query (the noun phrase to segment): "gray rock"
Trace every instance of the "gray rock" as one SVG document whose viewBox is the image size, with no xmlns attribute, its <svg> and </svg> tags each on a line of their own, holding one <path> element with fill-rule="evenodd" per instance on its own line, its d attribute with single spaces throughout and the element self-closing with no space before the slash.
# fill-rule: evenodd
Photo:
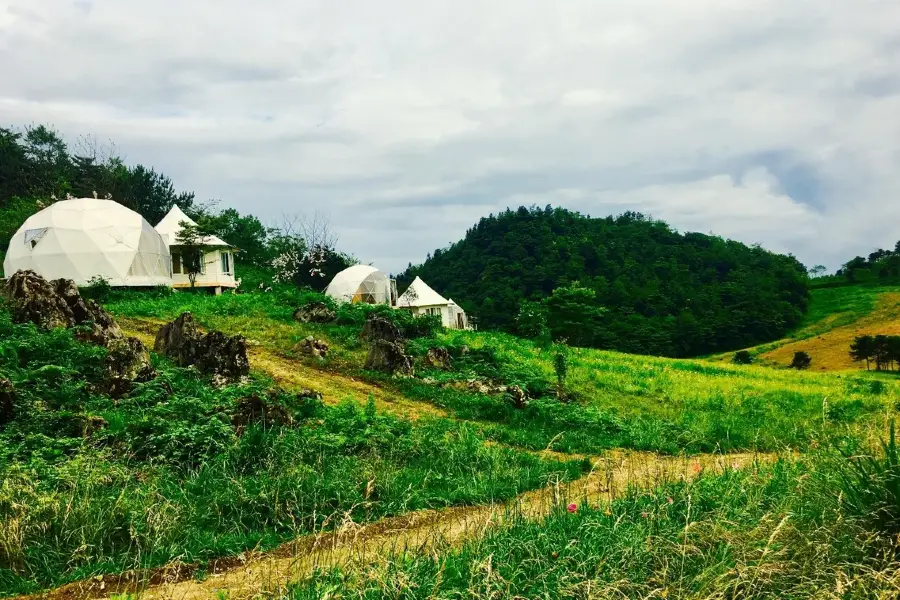
<svg viewBox="0 0 900 600">
<path fill-rule="evenodd" d="M 300 353 L 310 355 L 319 359 L 324 359 L 329 351 L 329 344 L 323 340 L 317 339 L 312 336 L 309 336 L 298 343 L 294 348 L 294 350 Z"/>
<path fill-rule="evenodd" d="M 429 349 L 424 359 L 424 364 L 428 367 L 443 370 L 448 370 L 452 369 L 452 359 L 447 349 L 440 347 L 434 347 Z"/>
<path fill-rule="evenodd" d="M 365 323 L 360 337 L 365 341 L 372 342 L 380 341 L 393 342 L 403 342 L 404 340 L 402 333 L 396 325 L 388 319 L 382 316 L 374 314 L 370 314 Z"/>
<path fill-rule="evenodd" d="M 243 336 L 228 336 L 219 331 L 213 331 L 203 334 L 197 328 L 190 312 L 184 312 L 174 321 L 163 326 L 157 334 L 154 344 L 154 351 L 168 357 L 180 366 L 195 366 L 200 372 L 211 375 L 220 382 L 236 381 L 249 375 L 249 364 L 246 341 Z"/>
<path fill-rule="evenodd" d="M 323 303 L 318 302 L 302 306 L 296 309 L 293 314 L 293 318 L 297 321 L 305 323 L 330 323 L 336 319 L 336 313 Z"/>
<path fill-rule="evenodd" d="M 378 340 L 373 342 L 368 353 L 365 365 L 366 369 L 374 370 L 392 374 L 411 375 L 414 373 L 412 357 L 406 354 L 405 346 L 401 343 L 384 340 Z"/>
<path fill-rule="evenodd" d="M 111 341 L 105 364 L 107 373 L 107 379 L 108 391 L 112 397 L 118 398 L 131 391 L 133 382 L 142 382 L 151 380 L 157 374 L 151 363 L 149 351 L 139 339 L 132 337 L 126 337 Z"/>
</svg>

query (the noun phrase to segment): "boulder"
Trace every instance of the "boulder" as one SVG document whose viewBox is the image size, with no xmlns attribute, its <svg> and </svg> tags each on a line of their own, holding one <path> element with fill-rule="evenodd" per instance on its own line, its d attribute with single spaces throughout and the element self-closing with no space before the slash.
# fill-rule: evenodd
<svg viewBox="0 0 900 600">
<path fill-rule="evenodd" d="M 200 372 L 212 375 L 215 382 L 223 383 L 240 379 L 250 374 L 246 340 L 243 336 L 228 336 L 218 331 L 213 331 L 203 334 L 197 328 L 190 312 L 184 312 L 174 321 L 163 326 L 157 334 L 154 344 L 154 351 L 168 357 L 180 366 L 195 366 Z"/>
<path fill-rule="evenodd" d="M 0 377 L 0 426 L 12 421 L 15 417 L 15 390 L 12 382 L 8 379 Z"/>
<path fill-rule="evenodd" d="M 19 323 L 31 322 L 42 328 L 51 329 L 61 327 L 66 328 L 73 327 L 76 323 L 73 313 L 65 299 L 58 294 L 52 284 L 33 271 L 29 270 L 18 271 L 9 278 L 4 288 L 4 295 L 10 306 L 14 322 Z"/>
<path fill-rule="evenodd" d="M 397 342 L 403 342 L 404 339 L 401 331 L 394 323 L 385 317 L 373 313 L 368 316 L 360 336 L 364 341 L 373 342 L 382 341 L 394 343 Z"/>
<path fill-rule="evenodd" d="M 329 345 L 323 340 L 317 339 L 312 336 L 308 336 L 294 347 L 294 350 L 300 353 L 307 354 L 319 359 L 324 359 L 328 353 Z"/>
<path fill-rule="evenodd" d="M 438 347 L 429 348 L 429 349 L 424 359 L 424 364 L 430 368 L 444 370 L 450 370 L 452 367 L 452 360 L 450 354 L 446 348 Z"/>
<path fill-rule="evenodd" d="M 113 398 L 118 398 L 130 392 L 133 382 L 142 382 L 151 380 L 157 374 L 151 363 L 149 351 L 139 339 L 132 337 L 126 337 L 111 341 L 105 364 L 106 368 L 108 391 Z"/>
<path fill-rule="evenodd" d="M 31 322 L 42 328 L 49 329 L 60 327 L 69 328 L 79 325 L 87 325 L 91 328 L 84 334 L 78 334 L 79 339 L 108 347 L 111 341 L 121 339 L 123 335 L 114 318 L 94 301 L 85 301 L 81 296 L 73 280 L 60 279 L 48 281 L 33 271 L 27 270 L 17 272 L 8 280 L 4 289 L 4 295 L 11 306 L 14 321 L 18 323 Z"/>
<path fill-rule="evenodd" d="M 365 365 L 366 369 L 374 370 L 392 374 L 398 373 L 402 375 L 411 375 L 414 373 L 412 357 L 406 354 L 405 346 L 401 343 L 384 340 L 378 340 L 373 342 L 368 353 Z"/>
<path fill-rule="evenodd" d="M 246 427 L 252 424 L 261 424 L 267 427 L 276 425 L 283 426 L 293 425 L 296 407 L 297 401 L 307 399 L 321 400 L 321 393 L 311 390 L 301 390 L 289 396 L 281 388 L 269 389 L 265 394 L 255 393 L 241 399 L 237 402 L 232 419 L 232 424 L 238 435 L 242 434 Z"/>
<path fill-rule="evenodd" d="M 320 302 L 316 302 L 302 306 L 296 309 L 293 314 L 293 318 L 297 321 L 305 323 L 330 323 L 336 319 L 336 313 L 325 304 Z"/>
<path fill-rule="evenodd" d="M 507 387 L 506 393 L 509 397 L 513 405 L 517 408 L 523 408 L 527 405 L 528 401 L 526 392 L 519 385 L 511 385 Z"/>
</svg>

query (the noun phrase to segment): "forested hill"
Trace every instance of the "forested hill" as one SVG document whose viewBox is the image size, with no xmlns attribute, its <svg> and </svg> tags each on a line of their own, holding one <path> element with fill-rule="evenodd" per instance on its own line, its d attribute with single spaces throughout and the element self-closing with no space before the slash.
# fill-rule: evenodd
<svg viewBox="0 0 900 600">
<path fill-rule="evenodd" d="M 664 223 L 634 213 L 595 219 L 568 210 L 548 207 L 544 209 L 522 207 L 482 219 L 458 242 L 429 256 L 423 265 L 411 266 L 398 277 L 401 287 L 418 275 L 445 296 L 453 298 L 478 319 L 479 327 L 499 328 L 531 336 L 551 335 L 573 344 L 656 355 L 687 356 L 739 348 L 777 339 L 801 320 L 808 301 L 807 277 L 804 266 L 792 256 L 777 255 L 762 248 L 699 233 L 678 233 Z"/>
</svg>

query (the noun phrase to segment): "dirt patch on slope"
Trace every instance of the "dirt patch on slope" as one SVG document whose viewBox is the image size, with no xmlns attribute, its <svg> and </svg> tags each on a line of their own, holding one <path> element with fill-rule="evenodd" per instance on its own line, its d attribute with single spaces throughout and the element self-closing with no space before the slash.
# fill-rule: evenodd
<svg viewBox="0 0 900 600">
<path fill-rule="evenodd" d="M 247 554 L 215 563 L 208 577 L 201 581 L 195 580 L 196 566 L 176 564 L 148 572 L 94 578 L 29 597 L 56 600 L 77 600 L 108 597 L 114 594 L 139 593 L 142 599 L 202 600 L 223 597 L 234 600 L 264 595 L 277 595 L 290 584 L 309 576 L 317 569 L 370 564 L 397 552 L 408 551 L 421 553 L 482 535 L 487 528 L 513 516 L 538 518 L 559 506 L 570 502 L 595 504 L 613 499 L 630 485 L 648 487 L 673 479 L 691 479 L 702 473 L 744 468 L 758 461 L 771 461 L 773 456 L 752 454 L 706 455 L 695 457 L 664 457 L 643 453 L 629 453 L 616 451 L 597 459 L 593 470 L 583 478 L 568 484 L 552 484 L 542 489 L 522 494 L 512 502 L 481 506 L 419 511 L 365 525 L 356 524 L 347 518 L 332 531 L 305 536 L 267 553 Z"/>
<path fill-rule="evenodd" d="M 812 358 L 811 370 L 826 371 L 857 369 L 865 369 L 865 363 L 853 362 L 849 355 L 849 348 L 855 337 L 865 335 L 900 335 L 900 293 L 884 293 L 879 298 L 875 309 L 872 313 L 850 325 L 840 327 L 811 338 L 788 342 L 771 351 L 764 353 L 759 357 L 766 363 L 775 366 L 789 366 L 796 351 L 806 351 Z"/>
<path fill-rule="evenodd" d="M 412 400 L 391 390 L 350 377 L 317 369 L 297 360 L 282 356 L 267 347 L 249 342 L 248 352 L 251 368 L 260 371 L 271 378 L 279 385 L 287 389 L 312 389 L 322 393 L 324 402 L 328 404 L 336 404 L 347 398 L 364 404 L 371 395 L 375 399 L 376 408 L 415 420 L 423 416 L 447 416 L 444 411 L 428 403 Z M 152 349 L 156 333 L 165 322 L 153 319 L 139 319 L 121 317 L 117 319 L 123 331 L 140 339 Z"/>
</svg>

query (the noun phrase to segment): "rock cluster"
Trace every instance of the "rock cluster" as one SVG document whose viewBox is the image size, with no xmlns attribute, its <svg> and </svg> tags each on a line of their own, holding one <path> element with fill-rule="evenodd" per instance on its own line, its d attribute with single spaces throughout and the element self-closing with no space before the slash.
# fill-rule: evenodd
<svg viewBox="0 0 900 600">
<path fill-rule="evenodd" d="M 316 302 L 302 306 L 296 309 L 293 314 L 293 318 L 297 321 L 305 323 L 329 323 L 335 320 L 337 314 L 325 304 L 320 302 Z"/>
<path fill-rule="evenodd" d="M 329 344 L 323 340 L 317 339 L 313 336 L 309 336 L 302 340 L 295 346 L 294 350 L 303 354 L 307 354 L 319 359 L 324 359 L 329 351 Z"/>
<path fill-rule="evenodd" d="M 240 380 L 249 374 L 249 364 L 246 341 L 243 336 L 228 336 L 219 331 L 211 331 L 205 334 L 197 328 L 190 312 L 184 312 L 174 321 L 163 326 L 155 336 L 154 351 L 169 358 L 180 366 L 193 366 L 203 373 L 212 375 L 215 383 L 222 383 Z"/>
<path fill-rule="evenodd" d="M 414 374 L 413 361 L 411 356 L 407 354 L 405 343 L 402 333 L 396 325 L 388 319 L 380 315 L 370 314 L 364 326 L 360 336 L 363 340 L 369 342 L 370 346 L 365 365 L 366 369 L 374 370 L 392 374 L 397 374 L 408 376 Z"/>
<path fill-rule="evenodd" d="M 248 426 L 254 424 L 260 424 L 267 427 L 276 426 L 288 426 L 293 425 L 296 406 L 300 401 L 312 399 L 321 400 L 322 394 L 313 390 L 302 390 L 289 395 L 280 388 L 269 389 L 265 394 L 255 393 L 238 400 L 232 420 L 232 424 L 240 436 Z"/>
<path fill-rule="evenodd" d="M 128 392 L 135 381 L 146 381 L 156 376 L 146 347 L 136 338 L 126 337 L 112 316 L 93 300 L 83 300 L 73 280 L 60 279 L 48 281 L 33 271 L 17 271 L 7 282 L 2 292 L 11 309 L 14 321 L 19 323 L 30 322 L 44 329 L 78 327 L 76 336 L 83 341 L 106 347 L 109 351 L 106 361 L 107 379 L 107 392 L 116 398 Z"/>
<path fill-rule="evenodd" d="M 446 348 L 438 347 L 431 347 L 428 351 L 423 361 L 426 366 L 433 369 L 448 370 L 452 369 L 452 359 L 449 352 Z"/>
<path fill-rule="evenodd" d="M 527 394 L 524 389 L 517 385 L 510 385 L 496 384 L 486 380 L 476 379 L 470 379 L 463 381 L 456 381 L 444 385 L 457 389 L 485 395 L 506 395 L 515 406 L 520 408 L 526 406 L 528 399 Z"/>
</svg>

